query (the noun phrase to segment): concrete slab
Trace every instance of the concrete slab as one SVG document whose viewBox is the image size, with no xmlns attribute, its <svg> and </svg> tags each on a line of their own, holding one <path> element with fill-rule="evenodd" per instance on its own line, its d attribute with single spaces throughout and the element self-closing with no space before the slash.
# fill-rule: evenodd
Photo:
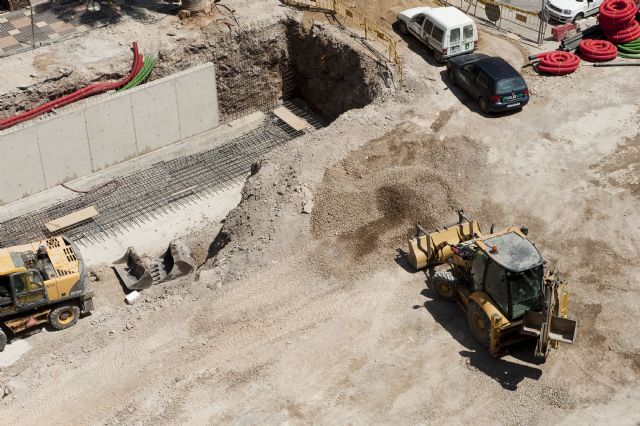
<svg viewBox="0 0 640 426">
<path fill-rule="evenodd" d="M 134 127 L 130 97 L 124 94 L 85 108 L 85 115 L 86 125 L 92 161 L 92 167 L 94 172 L 134 157 L 138 154 L 136 143 L 136 132 Z"/>
<path fill-rule="evenodd" d="M 138 149 L 138 154 L 143 154 L 176 142 L 181 139 L 176 94 L 176 83 L 174 79 L 152 83 L 133 90 L 129 94 L 132 106 Z"/>
<path fill-rule="evenodd" d="M 46 189 L 46 184 L 40 159 L 36 132 L 34 126 L 29 126 L 2 135 L 0 139 L 3 149 L 0 158 L 0 189 L 0 204 L 7 203 L 23 197 Z"/>
<path fill-rule="evenodd" d="M 187 138 L 203 132 L 218 126 L 219 122 L 216 84 L 215 79 L 215 68 L 213 64 L 210 64 L 187 71 L 185 75 L 176 80 L 177 101 L 179 114 L 181 134 L 182 138 Z"/>
<path fill-rule="evenodd" d="M 48 188 L 56 185 L 88 174 L 92 172 L 91 155 L 89 149 L 84 115 L 83 111 L 76 111 L 58 116 L 41 122 L 35 126 L 46 184 Z"/>
</svg>

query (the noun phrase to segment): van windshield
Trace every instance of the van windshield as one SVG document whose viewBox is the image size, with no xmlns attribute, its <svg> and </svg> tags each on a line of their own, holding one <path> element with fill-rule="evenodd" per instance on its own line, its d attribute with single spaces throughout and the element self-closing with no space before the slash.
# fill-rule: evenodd
<svg viewBox="0 0 640 426">
<path fill-rule="evenodd" d="M 504 79 L 497 82 L 496 89 L 496 93 L 510 92 L 523 90 L 526 88 L 526 84 L 522 78 L 518 77 L 513 77 L 515 78 Z"/>
<path fill-rule="evenodd" d="M 463 27 L 463 36 L 464 40 L 468 40 L 473 38 L 474 34 L 473 27 L 472 25 L 467 25 Z"/>
</svg>

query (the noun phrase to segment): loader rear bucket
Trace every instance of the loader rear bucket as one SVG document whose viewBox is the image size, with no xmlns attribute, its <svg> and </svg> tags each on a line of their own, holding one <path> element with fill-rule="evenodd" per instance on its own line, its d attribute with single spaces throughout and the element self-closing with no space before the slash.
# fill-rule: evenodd
<svg viewBox="0 0 640 426">
<path fill-rule="evenodd" d="M 172 241 L 167 250 L 161 257 L 157 259 L 152 269 L 155 283 L 171 280 L 183 276 L 187 275 L 194 271 L 195 267 L 188 247 L 180 241 Z"/>
<path fill-rule="evenodd" d="M 574 344 L 577 328 L 577 321 L 555 316 L 552 316 L 550 321 L 549 340 L 559 342 L 571 344 Z M 540 336 L 543 325 L 543 315 L 541 312 L 527 311 L 523 319 L 522 330 L 521 329 L 522 334 L 538 337 Z"/>
<path fill-rule="evenodd" d="M 150 269 L 142 260 L 133 247 L 129 247 L 123 257 L 112 264 L 114 270 L 124 285 L 130 290 L 142 290 L 151 287 L 153 280 Z"/>
</svg>

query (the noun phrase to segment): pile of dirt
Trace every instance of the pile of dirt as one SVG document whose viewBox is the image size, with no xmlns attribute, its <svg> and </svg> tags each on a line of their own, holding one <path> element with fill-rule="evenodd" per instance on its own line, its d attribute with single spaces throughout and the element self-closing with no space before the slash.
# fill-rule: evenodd
<svg viewBox="0 0 640 426">
<path fill-rule="evenodd" d="M 410 123 L 402 123 L 381 138 L 373 140 L 351 154 L 326 172 L 322 183 L 315 197 L 315 205 L 312 218 L 312 232 L 315 238 L 326 240 L 334 255 L 337 248 L 340 256 L 347 255 L 355 264 L 366 265 L 379 262 L 381 258 L 392 259 L 397 249 L 406 247 L 406 238 L 414 233 L 416 223 L 420 223 L 428 229 L 441 227 L 455 220 L 457 209 L 476 210 L 478 189 L 483 179 L 486 158 L 480 142 L 467 138 L 441 138 L 425 129 Z"/>
</svg>

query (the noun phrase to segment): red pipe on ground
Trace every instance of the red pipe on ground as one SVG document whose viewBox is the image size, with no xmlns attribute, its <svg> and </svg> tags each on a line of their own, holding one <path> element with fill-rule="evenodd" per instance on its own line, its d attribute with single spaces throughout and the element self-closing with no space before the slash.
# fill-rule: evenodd
<svg viewBox="0 0 640 426">
<path fill-rule="evenodd" d="M 553 51 L 535 55 L 536 59 L 538 59 L 537 70 L 546 73 L 556 75 L 565 75 L 573 72 L 578 68 L 580 61 L 579 57 L 572 53 L 561 51 Z"/>
<path fill-rule="evenodd" d="M 610 41 L 602 40 L 585 39 L 580 42 L 579 47 L 580 56 L 587 61 L 596 62 L 603 62 L 612 60 L 617 57 L 618 51 L 616 47 Z"/>
<path fill-rule="evenodd" d="M 96 83 L 89 85 L 77 91 L 41 105 L 28 111 L 0 120 L 0 130 L 6 129 L 19 123 L 38 116 L 57 108 L 64 106 L 77 101 L 83 98 L 110 90 L 116 89 L 125 85 L 134 78 L 136 74 L 141 71 L 144 61 L 143 55 L 139 53 L 137 42 L 133 42 L 134 59 L 131 71 L 127 76 L 122 79 L 117 81 Z"/>
</svg>

